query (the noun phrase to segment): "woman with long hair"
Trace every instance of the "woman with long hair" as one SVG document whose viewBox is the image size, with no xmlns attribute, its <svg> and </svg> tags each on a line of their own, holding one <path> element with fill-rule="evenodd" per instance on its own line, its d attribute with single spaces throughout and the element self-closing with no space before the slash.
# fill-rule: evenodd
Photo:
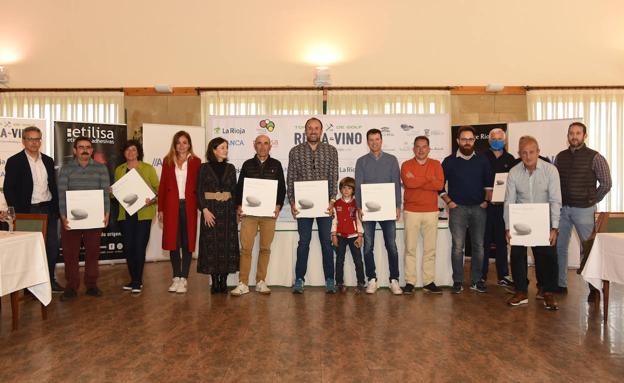
<svg viewBox="0 0 624 383">
<path fill-rule="evenodd" d="M 237 213 L 235 200 L 236 178 L 236 168 L 231 164 L 227 163 L 228 143 L 224 138 L 216 137 L 209 142 L 206 155 L 208 162 L 201 165 L 197 189 L 198 206 L 202 214 L 200 229 L 199 254 L 197 272 L 211 275 L 212 279 L 211 293 L 227 293 L 227 277 L 229 273 L 236 273 L 239 269 L 240 256 L 239 249 Z"/>
<path fill-rule="evenodd" d="M 197 176 L 202 162 L 193 152 L 191 137 L 186 131 L 178 131 L 173 137 L 170 150 L 163 160 L 162 170 L 158 194 L 158 218 L 163 227 L 162 249 L 170 251 L 170 256 L 173 272 L 173 282 L 167 291 L 178 293 L 186 293 L 188 287 L 187 282 L 192 255 L 195 249 L 197 225 Z"/>
<path fill-rule="evenodd" d="M 123 238 L 123 251 L 125 256 L 130 277 L 130 283 L 123 286 L 123 290 L 129 290 L 135 295 L 142 291 L 143 272 L 146 254 L 146 250 L 150 235 L 151 223 L 156 213 L 156 198 L 152 200 L 146 199 L 145 206 L 132 215 L 128 215 L 124 209 L 120 207 L 117 219 L 120 225 Z M 123 147 L 122 153 L 125 161 L 114 170 L 115 181 L 117 181 L 134 168 L 149 187 L 156 193 L 159 186 L 159 181 L 154 167 L 142 161 L 143 157 L 143 149 L 141 143 L 135 140 L 129 140 Z"/>
</svg>

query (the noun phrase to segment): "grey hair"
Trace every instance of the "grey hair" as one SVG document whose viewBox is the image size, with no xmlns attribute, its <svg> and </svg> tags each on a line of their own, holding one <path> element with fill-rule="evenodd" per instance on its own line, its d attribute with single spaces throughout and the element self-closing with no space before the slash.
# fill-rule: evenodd
<svg viewBox="0 0 624 383">
<path fill-rule="evenodd" d="M 503 140 L 506 140 L 506 133 L 503 129 L 499 128 L 495 128 L 490 131 L 488 136 L 488 140 L 491 139 L 493 133 L 499 133 L 499 132 L 503 133 Z"/>
</svg>

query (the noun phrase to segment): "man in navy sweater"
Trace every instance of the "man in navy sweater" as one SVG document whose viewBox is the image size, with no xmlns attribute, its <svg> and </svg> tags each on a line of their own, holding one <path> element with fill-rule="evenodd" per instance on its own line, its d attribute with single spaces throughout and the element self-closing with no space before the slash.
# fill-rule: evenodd
<svg viewBox="0 0 624 383">
<path fill-rule="evenodd" d="M 471 289 L 484 294 L 487 290 L 485 281 L 481 280 L 484 254 L 483 242 L 486 220 L 486 210 L 490 199 L 493 182 L 493 174 L 490 163 L 485 156 L 477 154 L 474 149 L 475 139 L 475 129 L 470 126 L 463 126 L 459 129 L 457 141 L 459 146 L 458 151 L 446 157 L 442 163 L 445 178 L 448 182 L 446 190 L 441 191 L 441 197 L 449 208 L 449 227 L 452 237 L 453 293 L 459 294 L 463 291 L 464 269 L 464 249 L 466 237 L 466 230 L 470 227 L 470 233 L 472 249 L 471 272 Z"/>
</svg>

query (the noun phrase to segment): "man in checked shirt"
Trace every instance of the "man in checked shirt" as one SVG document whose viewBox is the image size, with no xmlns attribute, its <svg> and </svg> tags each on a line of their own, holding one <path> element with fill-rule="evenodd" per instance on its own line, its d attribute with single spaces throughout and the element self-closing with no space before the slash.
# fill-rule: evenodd
<svg viewBox="0 0 624 383">
<path fill-rule="evenodd" d="M 323 267 L 326 283 L 326 293 L 335 293 L 334 268 L 333 250 L 331 244 L 331 227 L 333 206 L 336 200 L 338 176 L 338 154 L 335 147 L 327 143 L 321 142 L 323 126 L 321 121 L 316 118 L 311 118 L 306 121 L 305 128 L 306 141 L 290 149 L 287 176 L 287 194 L 293 217 L 297 219 L 297 224 L 299 237 L 293 293 L 302 294 L 303 292 L 314 218 L 297 218 L 299 211 L 296 206 L 294 188 L 294 182 L 302 181 L 328 180 L 328 197 L 327 217 L 317 217 L 318 234 L 321 245 Z"/>
<path fill-rule="evenodd" d="M 596 204 L 600 202 L 611 189 L 612 183 L 609 166 L 606 160 L 600 153 L 587 147 L 584 142 L 587 137 L 587 128 L 582 122 L 574 122 L 569 125 L 567 136 L 569 148 L 560 152 L 555 159 L 555 164 L 560 174 L 562 198 L 562 205 L 558 240 L 557 244 L 558 262 L 558 285 L 560 293 L 567 293 L 568 248 L 572 227 L 575 227 L 582 243 L 589 237 L 594 227 L 594 214 L 596 210 Z M 590 291 L 587 302 L 594 302 L 597 291 L 589 284 Z"/>
</svg>

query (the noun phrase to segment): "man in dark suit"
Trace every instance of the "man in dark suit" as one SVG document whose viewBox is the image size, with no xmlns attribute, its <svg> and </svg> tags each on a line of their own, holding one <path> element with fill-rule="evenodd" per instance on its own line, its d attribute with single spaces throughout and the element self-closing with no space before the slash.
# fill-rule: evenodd
<svg viewBox="0 0 624 383">
<path fill-rule="evenodd" d="M 13 206 L 16 213 L 48 214 L 46 249 L 51 283 L 53 292 L 60 293 L 65 290 L 57 282 L 54 274 L 58 251 L 58 220 L 59 214 L 58 196 L 54 166 L 54 162 L 52 158 L 40 152 L 42 135 L 39 128 L 31 126 L 24 129 L 22 133 L 22 142 L 24 150 L 8 158 L 5 166 L 4 193 L 8 206 Z"/>
</svg>

